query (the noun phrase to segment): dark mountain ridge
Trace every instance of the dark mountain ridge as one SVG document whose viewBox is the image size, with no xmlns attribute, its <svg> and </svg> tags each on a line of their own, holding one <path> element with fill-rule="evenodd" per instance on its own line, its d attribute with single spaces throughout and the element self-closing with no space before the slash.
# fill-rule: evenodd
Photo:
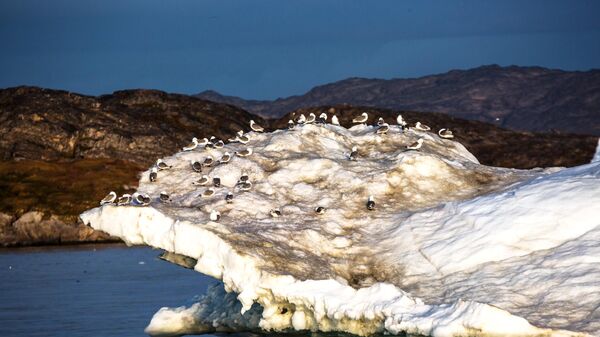
<svg viewBox="0 0 600 337">
<path fill-rule="evenodd" d="M 315 87 L 305 94 L 272 100 L 245 100 L 239 97 L 225 96 L 213 91 L 200 92 L 196 97 L 235 105 L 266 118 L 276 118 L 299 108 L 328 105 L 344 104 L 401 110 L 442 112 L 455 117 L 486 122 L 511 129 L 544 132 L 555 130 L 572 133 L 600 135 L 600 70 L 578 71 L 567 71 L 537 67 L 529 67 L 489 65 L 467 70 L 453 70 L 446 73 L 415 78 L 377 79 L 351 78 Z"/>
</svg>

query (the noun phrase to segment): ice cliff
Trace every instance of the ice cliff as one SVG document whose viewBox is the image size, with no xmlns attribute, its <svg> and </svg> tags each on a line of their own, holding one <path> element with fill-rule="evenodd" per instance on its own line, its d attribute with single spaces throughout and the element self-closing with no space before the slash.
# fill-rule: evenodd
<svg viewBox="0 0 600 337">
<path fill-rule="evenodd" d="M 600 335 L 600 162 L 573 168 L 524 171 L 483 166 L 459 143 L 438 137 L 435 133 L 391 127 L 387 134 L 376 134 L 377 127 L 361 125 L 348 129 L 339 126 L 311 124 L 269 133 L 248 133 L 248 144 L 231 143 L 220 149 L 195 149 L 162 159 L 173 168 L 159 171 L 157 181 L 149 182 L 149 171 L 143 173 L 138 191 L 152 196 L 149 206 L 102 206 L 81 214 L 82 220 L 94 228 L 122 238 L 129 244 L 144 244 L 187 257 L 197 271 L 222 280 L 222 286 L 212 288 L 199 302 L 188 308 L 164 308 L 155 314 L 146 330 L 151 335 L 171 335 L 220 331 L 288 330 L 342 331 L 360 335 L 409 333 L 436 336 L 557 336 Z M 234 155 L 228 163 L 207 167 L 200 173 L 193 171 L 190 163 L 220 156 L 252 147 L 254 153 L 245 157 Z M 202 197 L 208 186 L 194 185 L 204 175 L 221 178 L 213 196 Z M 238 179 L 247 174 L 253 187 L 241 192 Z M 412 152 L 405 148 L 419 138 L 424 138 L 422 149 Z M 376 204 L 375 211 L 366 210 L 366 202 L 372 194 Z M 158 197 L 162 190 L 170 194 L 171 202 L 161 202 Z M 353 145 L 358 147 L 357 160 L 348 160 Z M 209 220 L 213 209 L 222 215 L 218 221 Z M 272 209 L 280 209 L 281 217 L 271 217 Z M 234 195 L 230 204 L 224 199 L 229 191 Z M 325 214 L 316 214 L 315 207 L 325 207 Z"/>
</svg>

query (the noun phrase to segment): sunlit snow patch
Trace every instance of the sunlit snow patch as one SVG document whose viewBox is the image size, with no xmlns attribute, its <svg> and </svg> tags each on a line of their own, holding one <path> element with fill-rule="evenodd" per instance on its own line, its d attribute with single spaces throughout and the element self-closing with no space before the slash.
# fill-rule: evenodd
<svg viewBox="0 0 600 337">
<path fill-rule="evenodd" d="M 147 328 L 147 333 L 169 335 L 218 331 L 288 330 L 341 331 L 362 335 L 403 332 L 435 336 L 496 335 L 528 336 L 539 335 L 567 336 L 600 332 L 600 228 L 600 162 L 572 169 L 523 171 L 483 166 L 458 142 L 440 139 L 436 134 L 411 130 L 403 133 L 393 126 L 387 135 L 376 135 L 373 127 L 359 126 L 348 129 L 331 125 L 310 125 L 263 134 L 249 133 L 249 144 L 227 144 L 224 149 L 185 152 L 163 159 L 174 168 L 160 172 L 157 182 L 148 182 L 148 170 L 140 181 L 139 192 L 153 196 L 151 206 L 104 206 L 82 213 L 83 222 L 124 239 L 129 244 L 147 244 L 191 259 L 170 258 L 194 269 L 224 281 L 191 308 L 160 309 Z M 190 162 L 241 150 L 249 145 L 255 152 L 247 157 L 234 156 L 229 163 L 197 173 L 190 168 Z M 205 188 L 191 184 L 204 174 L 221 179 L 221 186 L 211 198 L 200 197 Z M 240 192 L 235 185 L 242 174 L 248 174 L 253 185 L 251 191 Z M 406 146 L 422 136 L 425 141 L 420 151 L 405 151 Z M 160 191 L 170 192 L 172 201 L 164 204 L 157 200 Z M 376 210 L 368 211 L 365 205 L 369 195 L 375 196 Z M 352 146 L 359 146 L 358 160 L 348 160 Z M 209 219 L 210 210 L 218 210 L 222 216 L 217 223 Z M 280 208 L 282 217 L 270 217 L 271 209 Z M 321 216 L 313 211 L 318 205 L 327 209 Z M 234 192 L 233 203 L 225 202 L 227 192 Z"/>
</svg>

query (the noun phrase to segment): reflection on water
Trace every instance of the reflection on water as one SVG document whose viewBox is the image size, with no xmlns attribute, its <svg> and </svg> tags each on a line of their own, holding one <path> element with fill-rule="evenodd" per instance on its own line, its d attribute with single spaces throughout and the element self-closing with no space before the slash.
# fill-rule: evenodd
<svg viewBox="0 0 600 337">
<path fill-rule="evenodd" d="M 204 293 L 209 285 L 218 281 L 193 271 L 156 259 L 159 251 L 141 247 L 129 248 L 122 245 L 87 245 L 70 247 L 0 250 L 0 335 L 5 336 L 146 336 L 143 331 L 153 314 L 162 306 L 190 305 L 194 296 Z"/>
</svg>

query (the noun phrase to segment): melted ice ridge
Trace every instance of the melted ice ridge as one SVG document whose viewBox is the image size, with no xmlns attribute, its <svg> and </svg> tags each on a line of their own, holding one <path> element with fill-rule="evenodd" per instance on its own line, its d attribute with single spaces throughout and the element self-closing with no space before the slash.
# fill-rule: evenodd
<svg viewBox="0 0 600 337">
<path fill-rule="evenodd" d="M 155 198 L 150 206 L 102 206 L 80 215 L 84 222 L 134 244 L 145 244 L 196 259 L 195 270 L 222 280 L 222 288 L 213 288 L 200 302 L 189 308 L 160 309 L 146 330 L 153 335 L 265 329 L 277 331 L 294 330 L 343 331 L 361 335 L 404 332 L 436 336 L 483 335 L 578 335 L 561 329 L 599 334 L 600 274 L 600 162 L 565 170 L 523 171 L 482 166 L 463 146 L 430 133 L 411 130 L 403 133 L 393 126 L 388 135 L 376 135 L 373 127 L 359 126 L 348 129 L 331 125 L 307 125 L 291 131 L 284 130 L 263 134 L 249 133 L 254 154 L 245 158 L 234 156 L 230 162 L 201 173 L 220 177 L 222 186 L 212 198 L 199 197 L 205 188 L 192 185 L 201 175 L 191 170 L 189 161 L 244 149 L 244 144 L 228 144 L 225 149 L 185 152 L 163 159 L 174 168 L 159 173 L 158 181 L 151 184 L 145 171 L 138 190 Z M 249 174 L 253 190 L 241 193 L 234 186 L 242 173 Z M 420 151 L 405 151 L 405 147 L 421 136 L 426 140 Z M 155 199 L 162 190 L 171 193 L 172 203 L 161 203 Z M 364 206 L 369 195 L 375 196 L 376 210 L 369 213 Z M 360 147 L 357 161 L 347 160 L 353 145 Z M 210 221 L 209 214 L 214 208 L 223 214 L 219 222 Z M 268 211 L 280 207 L 283 216 L 272 219 Z M 328 208 L 324 215 L 316 215 L 313 209 L 318 205 Z M 235 193 L 233 204 L 223 200 L 229 190 Z M 522 316 L 547 329 L 534 327 Z"/>
</svg>

